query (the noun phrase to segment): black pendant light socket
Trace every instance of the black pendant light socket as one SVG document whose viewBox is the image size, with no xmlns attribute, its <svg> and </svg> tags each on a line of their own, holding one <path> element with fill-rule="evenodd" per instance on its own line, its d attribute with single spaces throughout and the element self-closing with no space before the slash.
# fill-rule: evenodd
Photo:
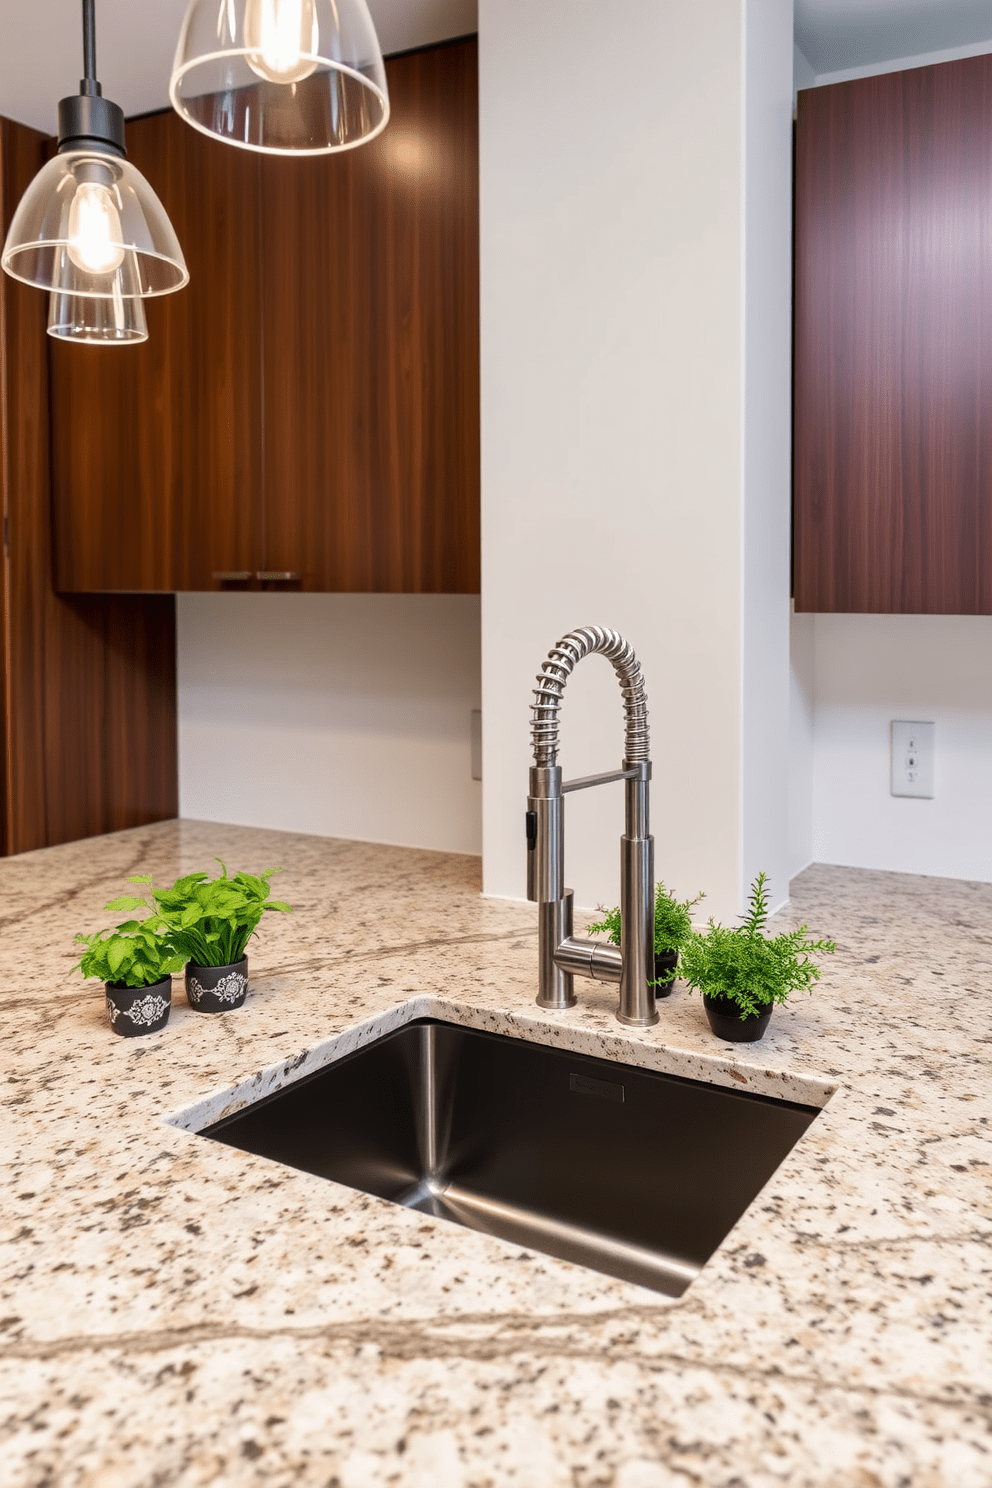
<svg viewBox="0 0 992 1488">
<path fill-rule="evenodd" d="M 83 92 L 63 99 L 58 103 L 59 141 L 59 152 L 89 148 L 125 157 L 124 111 L 116 104 L 104 98 L 97 92 Z"/>
<path fill-rule="evenodd" d="M 125 157 L 123 110 L 119 106 L 103 98 L 101 86 L 96 76 L 95 0 L 82 0 L 84 78 L 80 81 L 80 93 L 61 100 L 58 106 L 59 134 L 59 152 L 75 149 L 92 149 Z"/>
</svg>

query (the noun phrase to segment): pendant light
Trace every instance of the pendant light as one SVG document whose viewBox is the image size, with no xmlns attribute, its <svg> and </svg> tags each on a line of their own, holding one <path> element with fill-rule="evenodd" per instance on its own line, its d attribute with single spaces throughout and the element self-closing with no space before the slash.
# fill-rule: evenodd
<svg viewBox="0 0 992 1488">
<path fill-rule="evenodd" d="M 177 112 L 196 129 L 242 148 L 273 154 L 323 154 L 360 146 L 382 131 L 389 118 L 388 90 L 380 47 L 365 0 L 191 0 L 178 42 L 169 95 Z"/>
<path fill-rule="evenodd" d="M 49 298 L 48 334 L 56 339 L 79 344 L 107 345 L 136 344 L 149 339 L 143 300 L 139 298 L 76 296 L 53 292 Z"/>
<path fill-rule="evenodd" d="M 94 331 L 117 327 L 121 334 L 99 334 L 95 338 L 109 343 L 136 338 L 123 333 L 127 325 L 139 326 L 144 314 L 120 307 L 144 297 L 182 289 L 189 277 L 180 245 L 162 204 L 144 178 L 125 158 L 123 111 L 103 97 L 96 73 L 94 0 L 83 0 L 84 77 L 78 94 L 59 101 L 58 152 L 35 176 L 15 211 L 0 261 L 4 270 L 16 279 L 54 292 L 48 329 L 87 320 Z M 105 300 L 111 308 L 82 314 L 68 300 Z"/>
</svg>

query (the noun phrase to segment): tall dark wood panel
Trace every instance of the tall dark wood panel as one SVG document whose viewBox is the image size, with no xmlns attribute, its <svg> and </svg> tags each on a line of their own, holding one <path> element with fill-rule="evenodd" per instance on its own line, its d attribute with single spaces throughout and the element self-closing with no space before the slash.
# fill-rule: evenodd
<svg viewBox="0 0 992 1488">
<path fill-rule="evenodd" d="M 91 595 L 65 599 L 54 594 L 52 579 L 49 401 L 45 294 L 2 277 L 0 285 L 0 477 L 4 508 L 3 725 L 4 803 L 0 852 L 18 852 L 177 815 L 176 693 L 174 597 L 160 596 Z M 4 233 L 22 191 L 44 159 L 44 138 L 21 126 L 0 120 L 0 221 Z"/>
<path fill-rule="evenodd" d="M 127 123 L 128 154 L 161 198 L 180 239 L 191 275 L 185 290 L 146 303 L 150 340 L 128 348 L 52 346 L 53 458 L 57 585 L 61 591 L 179 590 L 221 588 L 218 572 L 257 570 L 263 562 L 258 156 L 212 140 L 186 126 L 172 110 Z"/>
<path fill-rule="evenodd" d="M 262 181 L 266 530 L 266 563 L 271 570 L 301 570 L 303 588 L 334 590 L 477 592 L 479 585 L 479 313 L 477 45 L 473 38 L 392 59 L 387 63 L 392 118 L 383 136 L 360 149 L 319 161 L 263 160 Z"/>
<path fill-rule="evenodd" d="M 801 92 L 798 111 L 796 229 L 795 598 L 798 611 L 992 613 L 992 57 L 985 56 Z"/>
</svg>

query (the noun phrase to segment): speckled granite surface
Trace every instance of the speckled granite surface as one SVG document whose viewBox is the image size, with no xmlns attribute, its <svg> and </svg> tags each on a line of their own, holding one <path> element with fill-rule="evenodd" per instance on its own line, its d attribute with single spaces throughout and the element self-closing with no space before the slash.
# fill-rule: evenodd
<svg viewBox="0 0 992 1488">
<path fill-rule="evenodd" d="M 806 870 L 782 921 L 803 918 L 840 944 L 813 999 L 776 1012 L 764 1043 L 735 1051 L 710 1037 L 699 1000 L 678 986 L 652 1031 L 625 1030 L 611 1017 L 615 990 L 583 982 L 579 1007 L 555 1018 L 536 1009 L 533 909 L 479 899 L 476 860 L 183 822 L 0 861 L 3 1086 L 0 1341 L 0 1482 L 7 1488 L 128 1488 L 149 1485 L 291 1485 L 524 1485 L 528 1488 L 652 1488 L 671 1484 L 986 1488 L 992 1478 L 992 887 L 831 868 Z M 206 1142 L 183 1128 L 337 1054 L 398 1021 L 426 1012 L 712 1080 L 830 1103 L 684 1297 L 677 1302 Z M 109 1033 L 101 988 L 71 976 L 74 931 L 106 923 L 100 908 L 136 869 L 163 879 L 211 863 L 214 852 L 250 869 L 285 863 L 279 891 L 298 907 L 291 918 L 274 917 L 251 955 L 252 991 L 243 1010 L 208 1019 L 189 1011 L 177 980 L 171 1023 L 163 1033 L 127 1042 Z"/>
</svg>

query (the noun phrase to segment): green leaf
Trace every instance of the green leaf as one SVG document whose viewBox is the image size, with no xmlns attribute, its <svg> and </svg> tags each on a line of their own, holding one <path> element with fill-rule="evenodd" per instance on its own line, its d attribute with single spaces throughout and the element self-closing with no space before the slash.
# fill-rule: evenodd
<svg viewBox="0 0 992 1488">
<path fill-rule="evenodd" d="M 121 912 L 133 911 L 138 908 L 146 908 L 150 907 L 145 899 L 131 896 L 122 896 L 104 906 L 106 911 Z"/>
<path fill-rule="evenodd" d="M 116 974 L 123 962 L 128 949 L 127 941 L 121 936 L 117 935 L 113 937 L 107 949 L 107 963 L 112 976 Z"/>
</svg>

